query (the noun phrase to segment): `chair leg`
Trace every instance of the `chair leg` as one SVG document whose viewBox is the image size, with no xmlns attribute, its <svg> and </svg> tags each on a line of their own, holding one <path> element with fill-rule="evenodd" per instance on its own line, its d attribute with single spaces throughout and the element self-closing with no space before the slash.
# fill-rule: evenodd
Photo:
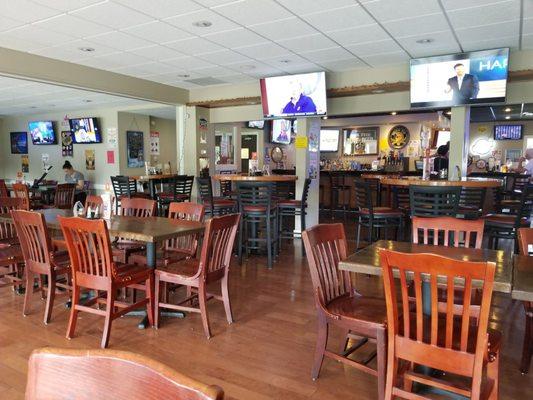
<svg viewBox="0 0 533 400">
<path fill-rule="evenodd" d="M 154 308 L 153 312 L 154 314 L 154 322 L 152 326 L 156 328 L 157 330 L 159 327 L 159 323 L 160 313 L 159 309 L 160 295 L 160 286 L 161 284 L 160 279 L 158 274 L 155 274 L 154 285 Z M 166 282 L 164 284 L 166 287 Z"/>
<path fill-rule="evenodd" d="M 242 254 L 243 238 L 243 234 L 244 224 L 243 219 L 241 216 L 239 223 L 238 243 L 238 251 L 239 265 L 242 265 Z"/>
<path fill-rule="evenodd" d="M 76 307 L 79 303 L 80 299 L 80 287 L 73 284 L 72 299 L 71 309 L 66 338 L 71 339 L 74 335 L 77 319 L 78 311 Z"/>
<path fill-rule="evenodd" d="M 109 341 L 112 322 L 112 318 L 114 313 L 114 291 L 115 290 L 111 289 L 107 291 L 106 308 L 106 312 L 104 326 L 103 334 L 101 344 L 101 348 L 107 348 Z"/>
<path fill-rule="evenodd" d="M 378 384 L 378 400 L 383 400 L 385 397 L 385 388 L 387 368 L 387 335 L 385 327 L 377 329 L 377 362 Z"/>
<path fill-rule="evenodd" d="M 44 323 L 46 326 L 49 322 L 51 318 L 53 307 L 55 297 L 56 285 L 56 277 L 52 274 L 48 274 L 48 289 L 44 319 Z"/>
<path fill-rule="evenodd" d="M 373 240 L 373 224 L 372 220 L 369 221 L 368 230 L 368 245 L 372 244 Z"/>
<path fill-rule="evenodd" d="M 200 284 L 200 286 L 198 292 L 198 298 L 201 314 L 202 321 L 204 329 L 204 331 L 208 339 L 211 337 L 211 333 L 209 323 L 207 311 L 206 298 L 206 289 L 204 284 Z"/>
<path fill-rule="evenodd" d="M 154 275 L 155 274 L 151 273 L 148 278 L 145 282 L 146 291 L 145 295 L 148 300 L 147 306 L 146 307 L 147 315 L 149 323 L 153 328 L 154 324 L 154 301 L 159 303 L 159 297 L 154 297 Z"/>
<path fill-rule="evenodd" d="M 526 316 L 524 338 L 521 363 L 520 370 L 522 374 L 527 374 L 529 370 L 530 363 L 533 350 L 533 316 L 530 310 L 529 314 L 527 308 L 525 301 L 524 306 L 526 309 Z"/>
<path fill-rule="evenodd" d="M 30 301 L 30 299 L 34 289 L 34 274 L 30 271 L 28 267 L 26 267 L 26 286 L 24 298 L 23 312 L 23 316 L 27 316 L 28 314 L 28 309 Z"/>
<path fill-rule="evenodd" d="M 315 380 L 318 378 L 323 361 L 326 348 L 327 344 L 328 334 L 328 323 L 323 315 L 318 315 L 318 332 L 316 345 L 314 362 L 312 372 L 312 379 Z"/>
<path fill-rule="evenodd" d="M 349 343 L 349 339 L 348 335 L 350 331 L 349 329 L 344 329 L 342 335 L 342 341 L 340 349 L 340 352 L 341 354 L 345 352 L 348 344 Z"/>
<path fill-rule="evenodd" d="M 487 399 L 490 400 L 497 400 L 499 397 L 499 354 L 497 354 L 495 360 L 487 364 L 487 378 L 493 380 L 493 387 L 491 392 Z"/>
<path fill-rule="evenodd" d="M 266 223 L 266 232 L 267 238 L 266 236 L 267 246 L 267 265 L 268 269 L 272 269 L 272 247 L 271 226 L 271 221 L 269 216 L 267 216 Z"/>
<path fill-rule="evenodd" d="M 45 288 L 43 276 L 42 274 L 38 274 L 39 286 L 41 294 L 41 299 L 44 300 L 46 296 L 45 293 L 46 293 Z"/>
<path fill-rule="evenodd" d="M 360 239 L 361 229 L 361 220 L 362 219 L 358 218 L 357 225 L 356 242 L 356 250 L 360 249 L 359 248 Z"/>
<path fill-rule="evenodd" d="M 233 316 L 232 315 L 231 304 L 229 295 L 228 284 L 228 278 L 227 273 L 223 278 L 221 282 L 221 288 L 223 301 L 226 315 L 228 323 L 230 324 L 234 322 Z"/>
</svg>

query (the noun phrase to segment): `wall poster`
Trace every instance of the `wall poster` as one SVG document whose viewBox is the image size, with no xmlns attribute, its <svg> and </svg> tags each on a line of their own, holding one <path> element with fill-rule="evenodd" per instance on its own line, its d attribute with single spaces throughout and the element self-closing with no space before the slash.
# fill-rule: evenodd
<svg viewBox="0 0 533 400">
<path fill-rule="evenodd" d="M 22 155 L 21 158 L 21 169 L 23 173 L 29 173 L 29 156 L 27 155 Z"/>
<path fill-rule="evenodd" d="M 139 131 L 127 131 L 127 164 L 128 168 L 140 168 L 144 167 L 144 151 L 143 132 Z"/>
<path fill-rule="evenodd" d="M 151 131 L 150 134 L 150 155 L 160 155 L 160 133 L 155 131 Z"/>
<path fill-rule="evenodd" d="M 10 132 L 11 150 L 11 154 L 28 154 L 28 145 L 27 132 Z"/>
<path fill-rule="evenodd" d="M 95 170 L 95 150 L 93 149 L 87 149 L 85 150 L 86 166 L 86 170 Z"/>
<path fill-rule="evenodd" d="M 65 157 L 73 157 L 73 145 L 72 132 L 70 131 L 62 131 L 61 134 L 62 156 Z"/>
</svg>

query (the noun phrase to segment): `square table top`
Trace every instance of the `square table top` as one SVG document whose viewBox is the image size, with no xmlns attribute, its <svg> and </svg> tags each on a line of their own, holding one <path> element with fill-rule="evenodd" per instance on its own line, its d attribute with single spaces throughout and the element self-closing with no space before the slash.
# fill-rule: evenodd
<svg viewBox="0 0 533 400">
<path fill-rule="evenodd" d="M 174 220 L 163 217 L 148 217 L 144 218 L 124 216 L 112 216 L 110 220 L 105 220 L 107 224 L 110 236 L 118 236 L 125 239 L 135 240 L 149 243 L 162 242 L 168 239 L 184 236 L 196 233 L 202 233 L 204 230 L 204 223 L 195 221 Z M 49 228 L 61 230 L 57 216 L 69 217 L 73 216 L 73 210 L 46 209 L 36 211 L 44 214 L 46 222 Z M 0 222 L 10 222 L 12 217 L 8 214 L 0 214 Z"/>
<path fill-rule="evenodd" d="M 465 248 L 460 248 L 440 246 L 415 244 L 407 242 L 400 242 L 383 240 L 379 240 L 347 258 L 339 263 L 339 268 L 347 271 L 377 276 L 382 275 L 382 269 L 380 264 L 379 249 L 387 249 L 400 252 L 409 253 L 431 253 L 463 261 L 468 261 L 479 262 L 490 261 L 496 264 L 495 280 L 493 290 L 497 292 L 507 293 L 511 293 L 513 277 L 513 261 L 511 253 L 500 250 Z M 480 286 L 482 282 L 478 282 L 472 281 L 473 286 Z"/>
<path fill-rule="evenodd" d="M 513 279 L 514 283 L 511 295 L 512 298 L 516 300 L 527 301 L 533 302 L 533 256 L 519 255 L 515 255 L 514 260 L 514 277 Z"/>
</svg>

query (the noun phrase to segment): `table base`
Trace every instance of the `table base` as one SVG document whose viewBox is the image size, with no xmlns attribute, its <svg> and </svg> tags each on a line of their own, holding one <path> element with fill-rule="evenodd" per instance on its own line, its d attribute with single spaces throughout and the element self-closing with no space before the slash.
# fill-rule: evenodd
<svg viewBox="0 0 533 400">
<path fill-rule="evenodd" d="M 126 316 L 139 316 L 143 317 L 141 321 L 140 321 L 138 325 L 138 329 L 146 329 L 149 325 L 148 318 L 146 314 L 146 311 L 140 310 L 135 310 L 127 313 Z M 181 318 L 179 319 L 185 318 L 185 314 L 181 312 L 173 311 L 174 312 L 166 311 L 161 311 L 160 314 L 162 317 L 166 317 Z"/>
</svg>

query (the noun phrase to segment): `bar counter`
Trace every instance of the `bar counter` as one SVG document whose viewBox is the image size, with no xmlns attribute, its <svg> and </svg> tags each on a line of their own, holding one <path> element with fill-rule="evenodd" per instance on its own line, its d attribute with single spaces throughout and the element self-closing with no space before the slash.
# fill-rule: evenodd
<svg viewBox="0 0 533 400">
<path fill-rule="evenodd" d="M 218 175 L 214 175 L 213 178 L 218 181 L 240 181 L 263 182 L 294 182 L 298 179 L 296 175 L 275 175 L 253 176 L 233 174 L 220 174 Z"/>
<path fill-rule="evenodd" d="M 417 177 L 402 178 L 383 177 L 380 181 L 382 185 L 399 186 L 408 186 L 412 185 L 429 186 L 450 186 L 473 187 L 484 187 L 488 188 L 499 187 L 502 185 L 502 181 L 498 179 L 484 178 L 463 178 L 460 180 L 423 180 Z M 363 175 L 364 179 L 370 177 Z"/>
</svg>

